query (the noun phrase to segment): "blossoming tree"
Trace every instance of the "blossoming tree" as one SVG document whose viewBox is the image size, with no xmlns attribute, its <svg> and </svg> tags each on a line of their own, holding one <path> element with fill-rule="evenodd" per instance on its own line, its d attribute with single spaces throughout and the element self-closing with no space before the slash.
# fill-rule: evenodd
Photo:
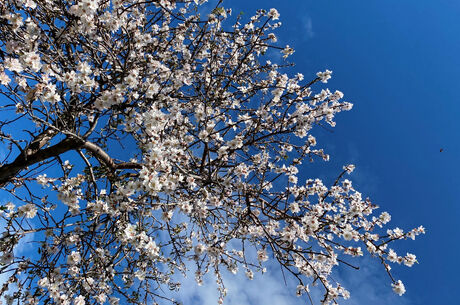
<svg viewBox="0 0 460 305">
<path fill-rule="evenodd" d="M 216 302 L 222 303 L 226 292 L 222 276 L 224 270 L 245 272 L 252 279 L 254 270 L 263 272 L 267 259 L 277 263 L 298 282 L 297 295 L 309 294 L 309 284 L 316 284 L 324 295 L 322 302 L 328 304 L 349 297 L 349 292 L 330 276 L 337 265 L 352 266 L 347 257 L 362 256 L 364 250 L 381 262 L 395 293 L 405 293 L 404 285 L 390 274 L 390 263 L 402 263 L 410 267 L 417 261 L 413 254 L 399 256 L 390 246 L 394 240 L 413 238 L 424 231 L 423 226 L 403 233 L 402 229 L 384 229 L 391 216 L 386 212 L 372 216 L 377 207 L 359 193 L 345 175 L 353 171 L 354 165 L 347 165 L 334 183 L 328 186 L 318 179 L 306 179 L 299 176 L 299 170 L 312 160 L 330 158 L 317 144 L 312 132 L 315 125 L 326 124 L 333 126 L 335 113 L 352 109 L 340 91 L 333 92 L 323 87 L 331 76 L 332 71 L 319 72 L 307 82 L 302 74 L 288 76 L 285 59 L 275 64 L 275 52 L 286 58 L 294 52 L 289 46 L 278 47 L 274 31 L 280 25 L 276 9 L 261 10 L 248 20 L 231 14 L 221 3 L 205 17 L 199 14 L 200 1 L 142 0 L 5 0 L 0 2 L 0 136 L 2 143 L 0 186 L 6 200 L 0 207 L 4 227 L 0 242 L 0 272 L 6 280 L 1 287 L 0 294 L 11 304 L 149 304 L 165 302 L 172 297 L 163 288 L 180 291 L 180 275 L 194 271 L 198 284 L 208 272 L 216 277 L 220 297 Z M 25 240 L 34 249 L 26 256 L 14 249 Z"/>
</svg>

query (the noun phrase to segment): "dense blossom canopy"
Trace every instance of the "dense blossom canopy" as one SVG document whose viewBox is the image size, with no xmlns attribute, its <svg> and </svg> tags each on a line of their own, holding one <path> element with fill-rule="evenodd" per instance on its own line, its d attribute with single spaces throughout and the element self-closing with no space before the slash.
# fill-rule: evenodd
<svg viewBox="0 0 460 305">
<path fill-rule="evenodd" d="M 309 285 L 318 285 L 324 294 L 323 303 L 328 304 L 349 297 L 349 292 L 330 276 L 338 265 L 352 266 L 346 259 L 367 252 L 381 262 L 390 279 L 394 291 L 401 295 L 405 292 L 404 284 L 390 274 L 390 263 L 414 264 L 417 258 L 412 254 L 400 256 L 389 246 L 394 240 L 413 238 L 425 230 L 421 227 L 408 231 L 383 228 L 392 218 L 385 212 L 372 216 L 376 206 L 358 192 L 345 176 L 353 171 L 354 165 L 347 165 L 332 185 L 326 185 L 319 179 L 301 180 L 299 172 L 309 161 L 330 158 L 317 144 L 312 132 L 314 126 L 326 124 L 333 126 L 335 113 L 352 109 L 341 92 L 322 88 L 331 76 L 332 71 L 319 72 L 308 82 L 301 73 L 289 77 L 286 60 L 294 51 L 290 46 L 276 46 L 279 13 L 274 9 L 261 10 L 248 20 L 219 5 L 209 15 L 200 15 L 200 1 L 142 0 L 6 0 L 0 2 L 0 135 L 5 153 L 0 168 L 0 188 L 12 199 L 0 207 L 5 228 L 0 239 L 0 272 L 9 278 L 0 289 L 8 304 L 157 304 L 172 297 L 162 289 L 180 290 L 180 277 L 173 274 L 194 272 L 199 285 L 206 273 L 213 273 L 219 286 L 219 303 L 223 303 L 226 290 L 222 277 L 223 269 L 235 273 L 241 270 L 251 279 L 254 271 L 263 271 L 267 260 L 273 260 L 298 281 L 297 295 L 309 294 Z M 34 249 L 27 257 L 14 250 L 25 239 Z"/>
</svg>

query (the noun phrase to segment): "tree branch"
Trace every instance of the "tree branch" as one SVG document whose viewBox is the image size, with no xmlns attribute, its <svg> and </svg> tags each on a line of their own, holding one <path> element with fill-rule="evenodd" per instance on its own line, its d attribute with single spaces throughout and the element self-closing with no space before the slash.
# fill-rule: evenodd
<svg viewBox="0 0 460 305">
<path fill-rule="evenodd" d="M 29 166 L 34 164 L 45 160 L 49 158 L 54 157 L 66 152 L 77 148 L 82 145 L 81 142 L 75 139 L 66 138 L 62 141 L 50 147 L 41 150 L 31 149 L 30 144 L 28 149 L 26 149 L 11 163 L 4 165 L 0 167 L 0 186 L 3 186 L 7 183 L 18 174 L 22 170 Z M 41 140 L 39 147 L 44 145 Z"/>
<path fill-rule="evenodd" d="M 113 170 L 120 169 L 141 169 L 142 165 L 138 163 L 130 162 L 115 163 L 115 161 L 111 158 L 109 154 L 105 152 L 102 148 L 95 144 L 91 142 L 87 141 L 85 141 L 82 146 L 84 148 L 91 152 L 99 161 L 108 167 Z"/>
</svg>

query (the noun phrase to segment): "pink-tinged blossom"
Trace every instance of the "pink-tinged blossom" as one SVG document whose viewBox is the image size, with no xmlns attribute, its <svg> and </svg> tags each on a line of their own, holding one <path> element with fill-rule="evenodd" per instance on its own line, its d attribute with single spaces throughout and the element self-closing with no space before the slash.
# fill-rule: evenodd
<svg viewBox="0 0 460 305">
<path fill-rule="evenodd" d="M 319 72 L 317 73 L 317 77 L 320 78 L 321 82 L 326 83 L 327 83 L 327 82 L 331 77 L 332 71 L 326 69 L 324 72 Z"/>
<path fill-rule="evenodd" d="M 32 71 L 37 72 L 39 71 L 42 66 L 39 54 L 35 52 L 26 52 L 22 57 L 22 59 L 25 65 L 29 67 Z"/>
<path fill-rule="evenodd" d="M 36 206 L 32 204 L 27 204 L 18 208 L 18 211 L 23 214 L 26 218 L 34 218 L 36 215 L 38 210 Z"/>
<path fill-rule="evenodd" d="M 86 304 L 85 299 L 82 295 L 78 295 L 80 296 L 77 296 L 74 300 L 73 304 L 76 305 L 84 305 Z"/>
<path fill-rule="evenodd" d="M 7 58 L 5 61 L 5 68 L 12 72 L 16 72 L 19 73 L 23 71 L 24 69 L 23 67 L 17 58 Z"/>
<path fill-rule="evenodd" d="M 261 249 L 257 251 L 257 257 L 260 262 L 264 262 L 268 260 L 268 256 L 266 251 L 265 249 Z"/>
<path fill-rule="evenodd" d="M 394 292 L 400 296 L 402 296 L 406 291 L 404 284 L 400 281 L 402 280 L 398 280 L 397 282 L 391 284 Z"/>
<path fill-rule="evenodd" d="M 24 3 L 24 5 L 26 8 L 35 9 L 36 7 L 36 3 L 32 0 L 26 0 Z"/>
<path fill-rule="evenodd" d="M 6 73 L 2 72 L 0 72 L 0 84 L 5 85 L 3 86 L 7 86 L 11 80 Z"/>
<path fill-rule="evenodd" d="M 270 9 L 267 15 L 269 17 L 273 19 L 274 20 L 278 20 L 280 16 L 280 15 L 276 9 L 275 8 L 271 8 L 273 9 Z"/>
</svg>

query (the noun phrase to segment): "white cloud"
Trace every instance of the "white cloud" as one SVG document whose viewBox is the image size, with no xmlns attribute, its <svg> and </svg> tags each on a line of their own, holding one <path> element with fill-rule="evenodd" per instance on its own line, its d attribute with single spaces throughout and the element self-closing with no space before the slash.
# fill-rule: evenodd
<svg viewBox="0 0 460 305">
<path fill-rule="evenodd" d="M 303 28 L 304 32 L 304 36 L 303 34 L 304 39 L 309 39 L 313 38 L 315 34 L 313 30 L 313 25 L 312 18 L 308 16 L 305 16 L 302 21 Z"/>
<path fill-rule="evenodd" d="M 278 268 L 278 272 L 272 270 L 265 274 L 256 273 L 252 281 L 246 278 L 243 269 L 236 276 L 225 272 L 224 279 L 225 286 L 228 290 L 228 294 L 224 301 L 225 305 L 241 305 L 262 304 L 285 305 L 297 304 L 299 300 L 295 295 L 295 283 L 290 279 L 286 287 L 282 275 Z M 204 286 L 197 286 L 193 276 L 188 277 L 183 283 L 177 299 L 184 304 L 193 304 L 216 305 L 219 296 L 216 284 L 212 274 L 205 276 Z"/>
<path fill-rule="evenodd" d="M 391 284 L 391 280 L 384 270 L 384 267 L 380 264 L 378 260 L 370 257 L 364 257 L 359 260 L 360 271 L 349 268 L 342 268 L 338 273 L 337 280 L 343 283 L 344 287 L 348 289 L 351 293 L 351 298 L 340 303 L 344 305 L 359 305 L 363 304 L 382 305 L 392 304 L 393 305 L 407 305 L 411 303 L 407 296 L 399 296 L 392 291 Z"/>
<path fill-rule="evenodd" d="M 259 304 L 282 305 L 296 305 L 300 303 L 310 304 L 306 295 L 299 298 L 295 296 L 296 283 L 292 277 L 286 274 L 286 285 L 280 269 L 276 264 L 272 262 L 267 273 L 263 274 L 256 273 L 253 281 L 247 279 L 242 269 L 236 276 L 225 272 L 224 279 L 225 286 L 229 291 L 224 301 L 225 305 L 246 305 Z M 356 270 L 346 267 L 340 268 L 333 277 L 351 292 L 351 298 L 347 300 L 340 300 L 339 304 L 346 305 L 360 305 L 364 304 L 381 305 L 407 305 L 411 304 L 410 300 L 405 296 L 400 297 L 392 291 L 389 277 L 385 273 L 377 260 L 370 258 L 364 258 L 360 260 L 360 270 Z M 182 282 L 182 287 L 175 298 L 184 304 L 216 305 L 219 296 L 214 276 L 210 274 L 205 277 L 203 286 L 198 286 L 195 282 L 192 271 L 189 276 Z M 310 287 L 311 294 L 314 304 L 318 304 L 322 296 L 321 287 Z"/>
</svg>

